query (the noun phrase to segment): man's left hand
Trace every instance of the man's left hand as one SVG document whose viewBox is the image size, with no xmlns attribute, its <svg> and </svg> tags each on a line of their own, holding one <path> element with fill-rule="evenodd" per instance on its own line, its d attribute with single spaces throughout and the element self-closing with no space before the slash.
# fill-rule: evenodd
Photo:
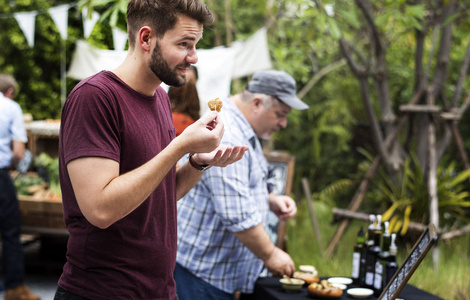
<svg viewBox="0 0 470 300">
<path fill-rule="evenodd" d="M 198 153 L 192 156 L 195 162 L 200 165 L 208 165 L 220 167 L 224 167 L 237 161 L 241 159 L 246 151 L 248 150 L 248 146 L 237 146 L 229 147 L 225 145 L 219 145 L 215 150 L 209 153 Z"/>
<path fill-rule="evenodd" d="M 297 210 L 296 204 L 294 200 L 290 197 L 285 195 L 278 195 L 271 193 L 269 196 L 269 202 L 271 211 L 277 215 L 281 220 L 285 221 L 290 219 L 296 214 Z"/>
</svg>

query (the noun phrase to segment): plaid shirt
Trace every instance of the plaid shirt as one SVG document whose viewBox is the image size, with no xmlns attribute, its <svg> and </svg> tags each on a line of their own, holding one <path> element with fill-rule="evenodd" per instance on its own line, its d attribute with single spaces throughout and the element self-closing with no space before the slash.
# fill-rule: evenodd
<svg viewBox="0 0 470 300">
<path fill-rule="evenodd" d="M 251 228 L 261 223 L 266 228 L 269 210 L 267 182 L 268 164 L 265 158 L 260 144 L 251 126 L 235 105 L 226 99 L 222 115 L 225 126 L 225 132 L 222 143 L 230 146 L 239 145 L 248 145 L 249 149 L 241 160 L 224 168 L 214 167 L 206 171 L 193 189 L 182 199 L 178 203 L 178 241 L 177 262 L 198 277 L 210 284 L 226 292 L 231 293 L 238 291 L 248 293 L 253 291 L 254 284 L 263 268 L 263 263 L 231 233 L 241 231 Z"/>
</svg>

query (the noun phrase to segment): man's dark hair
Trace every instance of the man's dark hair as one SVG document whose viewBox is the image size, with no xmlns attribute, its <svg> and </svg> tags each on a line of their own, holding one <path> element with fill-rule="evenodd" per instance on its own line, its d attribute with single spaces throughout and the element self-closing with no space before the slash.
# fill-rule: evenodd
<svg viewBox="0 0 470 300">
<path fill-rule="evenodd" d="M 129 47 L 134 47 L 136 35 L 142 26 L 150 26 L 155 33 L 160 39 L 167 31 L 172 29 L 175 25 L 179 14 L 185 15 L 200 22 L 202 25 L 208 25 L 214 23 L 214 16 L 207 6 L 200 0 L 130 0 L 127 9 L 127 26 L 129 42 Z"/>
</svg>

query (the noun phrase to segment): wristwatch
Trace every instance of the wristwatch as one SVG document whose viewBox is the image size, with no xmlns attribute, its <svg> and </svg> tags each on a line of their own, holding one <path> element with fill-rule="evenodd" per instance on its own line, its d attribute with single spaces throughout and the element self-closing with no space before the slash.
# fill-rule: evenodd
<svg viewBox="0 0 470 300">
<path fill-rule="evenodd" d="M 197 164 L 194 160 L 192 156 L 194 155 L 194 153 L 190 153 L 189 156 L 189 163 L 197 170 L 201 172 L 202 172 L 210 168 L 212 166 L 207 164 L 201 165 Z"/>
</svg>

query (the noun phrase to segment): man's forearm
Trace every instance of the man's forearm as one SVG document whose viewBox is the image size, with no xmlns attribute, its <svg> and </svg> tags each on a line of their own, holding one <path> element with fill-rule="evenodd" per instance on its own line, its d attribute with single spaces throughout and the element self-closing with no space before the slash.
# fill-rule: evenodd
<svg viewBox="0 0 470 300">
<path fill-rule="evenodd" d="M 275 245 L 271 240 L 268 234 L 261 224 L 259 224 L 251 228 L 240 232 L 235 232 L 234 235 L 252 252 L 259 258 L 264 261 L 270 256 L 275 249 Z"/>
<path fill-rule="evenodd" d="M 25 150 L 25 143 L 18 141 L 13 141 L 12 144 L 13 162 L 13 165 L 17 163 L 23 158 Z"/>
<path fill-rule="evenodd" d="M 201 179 L 203 172 L 197 170 L 187 162 L 182 166 L 177 168 L 176 179 L 176 199 L 178 200 L 185 196 L 194 185 Z"/>
</svg>

